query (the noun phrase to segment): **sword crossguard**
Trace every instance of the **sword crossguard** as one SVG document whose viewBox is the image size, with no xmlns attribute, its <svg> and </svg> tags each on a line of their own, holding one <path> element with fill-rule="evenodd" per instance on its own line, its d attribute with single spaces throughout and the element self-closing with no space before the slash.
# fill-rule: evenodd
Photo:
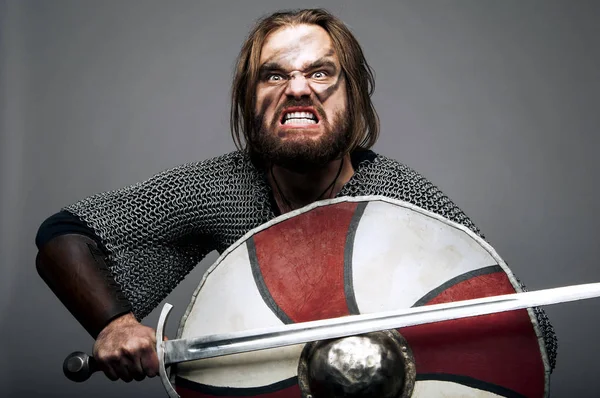
<svg viewBox="0 0 600 398">
<path fill-rule="evenodd" d="M 80 351 L 76 351 L 67 356 L 63 363 L 63 372 L 68 379 L 75 382 L 82 382 L 87 380 L 94 373 L 100 370 L 94 358 L 86 353 Z M 162 383 L 167 393 L 170 398 L 180 398 L 171 383 L 167 371 L 165 363 L 164 339 L 166 323 L 170 312 L 173 307 L 171 304 L 165 303 L 161 312 L 156 330 L 156 348 L 159 364 L 159 375 Z"/>
<path fill-rule="evenodd" d="M 180 398 L 171 383 L 167 371 L 165 363 L 164 338 L 165 332 L 165 328 L 168 317 L 173 306 L 169 303 L 165 303 L 161 312 L 156 330 L 156 348 L 159 364 L 159 375 L 164 388 L 170 398 Z"/>
</svg>

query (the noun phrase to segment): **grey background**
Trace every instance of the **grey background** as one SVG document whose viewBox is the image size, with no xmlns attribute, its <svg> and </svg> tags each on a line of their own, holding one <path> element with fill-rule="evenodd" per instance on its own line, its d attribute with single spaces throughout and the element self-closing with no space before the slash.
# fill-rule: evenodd
<svg viewBox="0 0 600 398">
<path fill-rule="evenodd" d="M 378 78 L 374 100 L 382 120 L 382 136 L 375 150 L 409 164 L 436 183 L 478 224 L 494 247 L 531 290 L 600 280 L 598 232 L 599 194 L 597 186 L 600 73 L 600 7 L 593 1 L 427 1 L 416 2 L 282 1 L 0 1 L 0 190 L 1 266 L 0 287 L 0 396 L 38 397 L 165 396 L 158 378 L 138 383 L 112 383 L 98 374 L 85 384 L 72 384 L 61 375 L 62 358 L 73 350 L 91 350 L 92 341 L 36 275 L 34 237 L 39 224 L 60 207 L 91 194 L 135 183 L 171 166 L 211 157 L 233 149 L 228 130 L 228 96 L 234 58 L 255 18 L 279 8 L 325 6 L 346 21 L 361 42 Z M 560 340 L 558 363 L 552 381 L 553 397 L 597 397 L 600 299 L 546 307 Z M 217 256 L 211 255 L 167 300 L 176 306 L 168 334 L 175 334 L 175 326 L 203 272 Z M 156 325 L 156 310 L 144 323 Z"/>
</svg>

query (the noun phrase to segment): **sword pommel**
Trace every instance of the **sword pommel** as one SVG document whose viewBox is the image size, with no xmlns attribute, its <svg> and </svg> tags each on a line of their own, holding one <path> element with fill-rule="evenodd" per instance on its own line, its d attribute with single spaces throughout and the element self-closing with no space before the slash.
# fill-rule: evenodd
<svg viewBox="0 0 600 398">
<path fill-rule="evenodd" d="M 63 372 L 68 379 L 75 382 L 82 382 L 88 379 L 92 374 L 98 370 L 98 368 L 94 358 L 83 352 L 78 351 L 72 353 L 66 357 L 63 363 Z"/>
</svg>

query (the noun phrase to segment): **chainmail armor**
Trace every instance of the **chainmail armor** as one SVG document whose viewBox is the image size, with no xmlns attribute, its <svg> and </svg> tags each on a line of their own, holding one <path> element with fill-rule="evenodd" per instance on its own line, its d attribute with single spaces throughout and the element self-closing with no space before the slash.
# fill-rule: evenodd
<svg viewBox="0 0 600 398">
<path fill-rule="evenodd" d="M 131 304 L 136 318 L 141 319 L 148 315 L 207 254 L 214 250 L 221 253 L 249 231 L 275 218 L 272 203 L 272 193 L 263 173 L 256 168 L 245 154 L 237 151 L 200 162 L 188 163 L 162 172 L 145 181 L 120 189 L 94 195 L 64 208 L 88 224 L 102 241 L 109 254 L 111 271 Z M 354 175 L 336 196 L 357 196 L 380 195 L 408 202 L 464 225 L 483 238 L 482 233 L 462 211 L 434 185 L 410 168 L 378 154 L 374 160 L 364 160 L 356 167 Z M 535 311 L 544 340 L 551 369 L 555 366 L 557 344 L 555 333 L 544 311 L 538 308 Z"/>
</svg>

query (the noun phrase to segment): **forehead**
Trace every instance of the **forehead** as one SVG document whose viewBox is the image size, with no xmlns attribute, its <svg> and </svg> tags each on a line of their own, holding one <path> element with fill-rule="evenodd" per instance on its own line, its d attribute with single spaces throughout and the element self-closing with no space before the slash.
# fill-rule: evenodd
<svg viewBox="0 0 600 398">
<path fill-rule="evenodd" d="M 337 62 L 337 57 L 334 53 L 331 39 L 328 33 L 322 27 L 315 25 L 296 25 L 280 28 L 269 34 L 266 39 L 261 51 L 260 62 L 261 65 L 269 62 L 275 62 L 287 67 L 300 70 L 303 66 L 323 57 L 328 56 L 332 58 Z"/>
</svg>

